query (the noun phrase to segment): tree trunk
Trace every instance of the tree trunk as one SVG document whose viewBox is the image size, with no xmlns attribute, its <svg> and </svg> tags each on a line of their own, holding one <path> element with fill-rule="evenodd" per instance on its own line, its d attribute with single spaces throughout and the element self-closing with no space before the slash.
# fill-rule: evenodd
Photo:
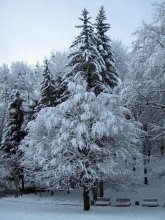
<svg viewBox="0 0 165 220">
<path fill-rule="evenodd" d="M 100 184 L 99 189 L 100 187 L 100 197 L 103 197 L 104 195 L 104 188 L 103 181 L 101 181 Z"/>
<path fill-rule="evenodd" d="M 15 187 L 14 192 L 14 196 L 17 198 L 19 194 L 18 192 L 19 190 L 19 181 L 16 177 L 16 179 L 14 179 L 14 183 Z"/>
<path fill-rule="evenodd" d="M 147 173 L 148 173 L 147 170 L 148 172 L 147 168 L 144 168 L 144 175 L 145 173 L 144 180 L 144 184 L 147 185 L 148 184 L 148 180 Z"/>
<path fill-rule="evenodd" d="M 84 210 L 86 211 L 90 210 L 90 202 L 89 189 L 86 187 L 84 187 L 83 192 L 84 206 Z"/>
<path fill-rule="evenodd" d="M 134 156 L 133 161 L 134 161 L 133 164 L 133 171 L 136 171 L 136 158 Z"/>
<path fill-rule="evenodd" d="M 70 193 L 70 188 L 68 186 L 66 191 L 69 195 Z"/>
<path fill-rule="evenodd" d="M 145 140 L 144 138 L 143 149 L 143 156 L 144 172 L 144 184 L 147 185 L 148 183 L 148 165 L 150 161 L 149 159 L 150 155 L 150 150 L 149 146 L 148 135 L 146 135 Z M 143 125 L 143 129 L 147 134 L 148 129 L 148 128 L 147 124 L 145 124 Z"/>
<path fill-rule="evenodd" d="M 161 155 L 164 155 L 164 144 L 162 139 L 161 142 L 161 146 L 160 147 Z"/>
<path fill-rule="evenodd" d="M 97 193 L 97 188 L 96 183 L 92 189 L 93 199 L 95 202 L 97 200 L 97 196 L 98 192 Z"/>
<path fill-rule="evenodd" d="M 24 175 L 22 174 L 21 178 L 22 190 L 21 188 L 23 194 L 24 191 L 24 187 L 25 189 L 24 184 Z"/>
</svg>

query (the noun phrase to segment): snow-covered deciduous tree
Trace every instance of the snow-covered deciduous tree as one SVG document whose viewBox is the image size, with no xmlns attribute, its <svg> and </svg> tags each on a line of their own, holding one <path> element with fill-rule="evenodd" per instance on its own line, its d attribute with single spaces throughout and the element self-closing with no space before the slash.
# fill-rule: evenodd
<svg viewBox="0 0 165 220">
<path fill-rule="evenodd" d="M 163 134 L 165 130 L 164 124 L 165 108 L 165 58 L 165 27 L 164 29 L 165 19 L 164 15 L 165 13 L 165 3 L 161 3 L 154 6 L 154 15 L 152 23 L 148 24 L 147 25 L 144 21 L 142 27 L 138 29 L 135 33 L 136 39 L 133 44 L 133 50 L 131 56 L 131 62 L 129 74 L 130 78 L 124 85 L 126 88 L 124 93 L 123 91 L 123 100 L 125 97 L 126 104 L 133 111 L 135 116 L 137 120 L 144 124 L 145 131 L 147 129 L 147 134 L 144 138 L 144 148 L 145 156 L 148 157 L 154 153 L 162 153 L 158 150 L 163 148 L 159 146 L 164 145 Z M 147 173 L 146 169 L 143 170 Z"/>
<path fill-rule="evenodd" d="M 5 117 L 4 113 L 4 109 L 2 104 L 0 102 L 0 141 L 1 143 L 2 133 L 2 132 L 4 124 L 4 117 Z"/>
<path fill-rule="evenodd" d="M 59 78 L 60 76 L 60 78 L 64 78 L 65 75 L 70 72 L 70 67 L 68 66 L 67 65 L 69 61 L 68 57 L 69 55 L 69 51 L 65 51 L 61 52 L 59 51 L 55 51 L 57 52 L 53 52 L 52 51 L 51 56 L 49 60 L 49 67 L 50 71 L 52 74 L 55 80 Z"/>
<path fill-rule="evenodd" d="M 29 103 L 31 99 L 33 99 L 36 95 L 36 89 L 38 85 L 39 81 L 39 80 L 35 72 L 33 67 L 29 65 L 25 62 L 20 61 L 16 61 L 11 64 L 11 85 L 11 89 L 14 89 L 13 85 L 17 84 L 19 90 L 22 95 L 23 98 Z"/>
<path fill-rule="evenodd" d="M 164 78 L 165 74 L 165 42 L 164 35 L 165 37 L 164 23 L 165 3 L 156 5 L 154 9 L 154 16 L 153 21 L 150 25 L 143 23 L 142 27 L 136 32 L 137 39 L 134 44 L 132 55 L 132 59 L 130 71 L 130 76 L 133 76 L 129 86 L 127 88 L 129 92 L 128 96 L 130 97 L 128 100 L 130 105 L 135 106 L 136 112 L 138 119 L 143 116 L 143 120 L 147 120 L 148 117 L 148 123 L 159 123 L 163 119 L 162 115 L 164 111 L 165 107 L 165 82 Z M 140 108 L 138 112 L 137 113 L 137 108 Z M 154 118 L 152 115 L 156 114 Z"/>
<path fill-rule="evenodd" d="M 0 80 L 0 103 L 2 103 L 5 108 L 6 106 L 6 104 L 9 97 L 9 79 L 10 71 L 9 67 L 5 64 L 4 63 L 1 67 L 0 65 L 0 77 L 1 75 Z"/>
<path fill-rule="evenodd" d="M 37 118 L 28 124 L 29 133 L 22 142 L 20 148 L 23 152 L 24 156 L 22 160 L 23 167 L 28 170 L 36 168 L 36 173 L 37 181 L 41 182 L 51 189 L 61 187 L 70 187 L 73 183 L 79 187 L 83 187 L 84 191 L 84 210 L 90 210 L 89 191 L 95 183 L 104 180 L 111 180 L 117 176 L 124 176 L 130 172 L 130 166 L 133 162 L 133 157 L 140 158 L 139 147 L 140 145 L 139 136 L 141 132 L 140 125 L 132 119 L 126 119 L 126 114 L 130 114 L 128 110 L 120 106 L 119 97 L 106 93 L 100 93 L 97 97 L 93 91 L 87 91 L 86 87 L 72 82 L 69 82 L 68 87 L 71 94 L 70 98 L 56 107 L 42 109 L 38 114 Z"/>
<path fill-rule="evenodd" d="M 125 83 L 126 83 L 129 77 L 128 73 L 129 71 L 130 53 L 129 55 L 128 49 L 123 43 L 122 41 L 116 40 L 112 40 L 111 44 L 114 57 L 116 67 L 118 71 L 118 75 L 120 80 Z"/>
<path fill-rule="evenodd" d="M 10 71 L 9 67 L 5 64 L 4 63 L 1 67 L 0 65 L 0 143 L 1 141 L 2 136 L 2 132 L 4 125 L 4 120 L 7 107 L 9 99 L 9 95 L 11 90 L 10 85 Z"/>
<path fill-rule="evenodd" d="M 112 87 L 112 88 L 118 84 L 118 76 L 117 71 L 114 60 L 113 53 L 112 51 L 110 38 L 107 35 L 107 33 L 110 28 L 110 26 L 107 22 L 106 24 L 106 17 L 104 7 L 102 6 L 99 11 L 98 15 L 96 18 L 96 23 L 95 25 L 96 29 L 97 47 L 105 63 L 106 69 L 103 69 L 102 74 L 102 78 L 105 85 L 108 86 Z"/>
</svg>

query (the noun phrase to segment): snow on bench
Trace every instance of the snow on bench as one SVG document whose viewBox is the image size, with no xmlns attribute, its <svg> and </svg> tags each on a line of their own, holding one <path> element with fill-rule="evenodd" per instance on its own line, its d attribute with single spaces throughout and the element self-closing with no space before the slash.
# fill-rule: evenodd
<svg viewBox="0 0 165 220">
<path fill-rule="evenodd" d="M 116 201 L 116 206 L 121 207 L 127 207 L 131 205 L 131 202 L 129 198 L 117 198 Z"/>
<path fill-rule="evenodd" d="M 158 206 L 158 202 L 157 199 L 144 199 L 142 205 L 145 207 L 157 207 Z"/>
<path fill-rule="evenodd" d="M 93 202 L 93 205 L 98 206 L 107 206 L 111 205 L 111 203 L 110 198 L 108 198 L 98 197 L 96 201 L 93 201 L 92 199 L 91 205 Z"/>
</svg>

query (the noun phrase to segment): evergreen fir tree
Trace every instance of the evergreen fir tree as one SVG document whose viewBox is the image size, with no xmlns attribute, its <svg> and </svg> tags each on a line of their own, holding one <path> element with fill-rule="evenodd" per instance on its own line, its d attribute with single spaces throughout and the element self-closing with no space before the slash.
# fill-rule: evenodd
<svg viewBox="0 0 165 220">
<path fill-rule="evenodd" d="M 43 74 L 43 81 L 41 83 L 41 90 L 40 99 L 38 105 L 36 109 L 38 111 L 45 107 L 51 107 L 55 106 L 56 97 L 55 88 L 55 83 L 52 75 L 49 69 L 48 61 L 46 58 Z"/>
<path fill-rule="evenodd" d="M 4 131 L 2 139 L 1 148 L 5 153 L 9 155 L 12 154 L 16 154 L 18 147 L 18 146 L 20 142 L 23 138 L 25 133 L 24 132 L 22 129 L 22 126 L 24 118 L 24 114 L 23 110 L 22 105 L 23 100 L 20 98 L 20 94 L 18 90 L 14 90 L 11 95 L 11 101 L 8 108 L 6 121 L 7 121 Z"/>
<path fill-rule="evenodd" d="M 22 180 L 22 189 L 24 188 L 23 173 L 23 171 L 20 165 L 20 159 L 21 153 L 18 147 L 20 143 L 20 141 L 24 138 L 25 134 L 25 133 L 22 128 L 22 126 L 24 119 L 24 112 L 22 106 L 23 101 L 20 97 L 20 94 L 18 90 L 14 90 L 11 95 L 11 101 L 9 104 L 8 110 L 7 111 L 6 124 L 2 138 L 0 156 L 1 154 L 0 162 L 1 166 L 3 163 L 3 167 L 6 171 L 6 173 L 4 177 L 7 181 L 13 182 L 16 193 L 18 192 L 18 187 L 20 179 Z"/>
<path fill-rule="evenodd" d="M 67 88 L 67 82 L 65 81 L 65 77 L 63 80 L 63 78 L 59 76 L 60 77 L 56 78 L 56 86 L 55 90 L 56 96 L 55 106 L 56 106 L 64 101 L 68 98 L 68 93 L 69 95 Z"/>
<path fill-rule="evenodd" d="M 116 86 L 118 82 L 118 76 L 113 57 L 113 55 L 110 43 L 111 42 L 109 37 L 106 34 L 109 29 L 110 29 L 110 25 L 107 23 L 106 22 L 106 17 L 104 8 L 103 5 L 99 11 L 98 15 L 96 18 L 96 23 L 95 25 L 97 33 L 96 32 L 97 40 L 97 48 L 103 59 L 105 63 L 106 68 L 107 69 L 102 72 L 102 76 L 104 84 L 111 87 L 112 88 Z"/>
<path fill-rule="evenodd" d="M 73 78 L 75 79 L 79 76 L 86 80 L 88 91 L 93 91 L 96 93 L 94 94 L 99 94 L 101 90 L 103 90 L 104 85 L 103 84 L 102 75 L 101 77 L 101 72 L 106 69 L 104 61 L 102 57 L 97 49 L 96 44 L 97 43 L 93 27 L 90 21 L 91 17 L 89 17 L 89 13 L 85 8 L 82 12 L 82 17 L 78 19 L 82 20 L 82 25 L 76 27 L 81 29 L 81 33 L 80 34 L 75 40 L 71 46 L 71 49 L 78 48 L 74 52 L 70 54 L 69 58 L 71 59 L 69 63 L 69 65 L 73 68 L 71 72 L 67 77 Z"/>
</svg>

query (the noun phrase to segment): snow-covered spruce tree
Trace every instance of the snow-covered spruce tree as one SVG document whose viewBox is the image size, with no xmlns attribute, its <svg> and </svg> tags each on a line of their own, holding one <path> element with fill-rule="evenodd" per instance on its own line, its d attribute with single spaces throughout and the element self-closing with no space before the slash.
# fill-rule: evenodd
<svg viewBox="0 0 165 220">
<path fill-rule="evenodd" d="M 79 187 L 83 187 L 84 205 L 84 210 L 90 210 L 90 205 L 89 190 L 94 186 L 96 182 L 112 180 L 118 176 L 122 178 L 126 175 L 130 174 L 130 164 L 134 162 L 133 157 L 139 158 L 139 150 L 140 140 L 139 142 L 140 129 L 139 124 L 131 119 L 126 119 L 125 115 L 128 110 L 119 106 L 119 98 L 107 93 L 100 93 L 97 97 L 93 91 L 87 91 L 86 87 L 70 82 L 68 85 L 71 95 L 67 100 L 54 108 L 45 108 L 40 111 L 36 119 L 28 124 L 29 133 L 22 142 L 22 147 L 20 147 L 24 154 L 22 165 L 27 169 L 34 167 L 39 167 L 40 173 L 36 172 L 37 181 L 41 182 L 46 185 L 51 189 L 59 187 L 71 187 L 72 183 Z"/>
<path fill-rule="evenodd" d="M 45 107 L 51 106 L 50 107 L 56 106 L 55 105 L 56 98 L 55 87 L 55 83 L 52 75 L 49 69 L 49 66 L 48 61 L 46 58 L 44 62 L 45 63 L 43 73 L 43 81 L 42 79 L 41 86 L 40 97 L 38 105 L 36 109 L 38 111 Z"/>
<path fill-rule="evenodd" d="M 118 76 L 117 71 L 114 60 L 111 45 L 111 41 L 109 37 L 107 35 L 108 30 L 110 29 L 110 25 L 107 23 L 106 22 L 107 19 L 106 18 L 104 7 L 102 6 L 99 11 L 98 15 L 96 18 L 96 22 L 95 26 L 96 30 L 97 46 L 98 50 L 102 57 L 105 63 L 106 69 L 101 73 L 103 81 L 106 86 L 110 86 L 112 88 L 118 84 Z"/>
<path fill-rule="evenodd" d="M 109 88 L 109 92 L 110 90 L 110 88 L 114 88 L 118 83 L 118 76 L 117 71 L 113 57 L 113 55 L 111 45 L 111 41 L 109 37 L 107 35 L 108 30 L 110 29 L 110 25 L 105 21 L 107 20 L 106 17 L 104 7 L 102 6 L 99 11 L 98 15 L 96 18 L 96 22 L 95 26 L 96 30 L 97 48 L 103 59 L 105 63 L 106 69 L 102 71 L 101 75 L 102 75 L 103 82 L 105 86 L 105 88 Z M 103 197 L 104 193 L 103 188 L 103 183 L 100 183 L 100 197 Z"/>
<path fill-rule="evenodd" d="M 20 152 L 18 150 L 18 146 L 25 135 L 25 133 L 22 129 L 22 126 L 24 118 L 24 114 L 22 106 L 23 101 L 20 96 L 20 94 L 18 90 L 13 90 L 13 91 L 11 95 L 11 100 L 8 107 L 5 126 L 2 138 L 1 147 L 1 162 L 3 162 L 3 165 L 6 170 L 10 171 L 6 177 L 5 178 L 12 181 L 15 185 L 17 188 L 18 186 L 19 181 L 20 177 L 22 180 L 22 171 L 20 166 L 19 163 Z"/>
<path fill-rule="evenodd" d="M 89 13 L 85 8 L 82 12 L 82 17 L 78 19 L 82 20 L 82 25 L 76 27 L 81 29 L 80 35 L 76 37 L 75 41 L 72 44 L 70 48 L 74 51 L 69 55 L 70 61 L 68 65 L 72 68 L 72 70 L 66 77 L 67 79 L 79 77 L 79 75 L 83 78 L 84 78 L 87 83 L 87 89 L 90 91 L 94 91 L 95 94 L 98 94 L 105 89 L 104 81 L 103 81 L 101 73 L 106 69 L 104 60 L 97 49 L 96 43 L 97 43 L 93 27 L 90 21 L 91 17 L 89 17 Z"/>
</svg>

